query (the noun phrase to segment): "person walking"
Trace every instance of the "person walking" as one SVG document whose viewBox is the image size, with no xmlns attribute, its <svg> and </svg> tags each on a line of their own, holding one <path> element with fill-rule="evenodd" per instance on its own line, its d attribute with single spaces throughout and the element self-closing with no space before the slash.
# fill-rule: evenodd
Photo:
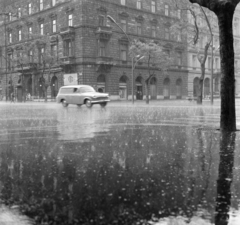
<svg viewBox="0 0 240 225">
<path fill-rule="evenodd" d="M 11 102 L 15 103 L 14 102 L 14 93 L 12 91 L 11 96 Z"/>
</svg>

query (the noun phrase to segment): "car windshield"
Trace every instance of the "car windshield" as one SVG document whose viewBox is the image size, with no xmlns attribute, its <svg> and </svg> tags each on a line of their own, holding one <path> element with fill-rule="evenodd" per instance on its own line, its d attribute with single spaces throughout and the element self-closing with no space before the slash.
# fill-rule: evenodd
<svg viewBox="0 0 240 225">
<path fill-rule="evenodd" d="M 95 92 L 94 88 L 90 87 L 81 87 L 80 92 L 82 93 L 91 92 Z"/>
</svg>

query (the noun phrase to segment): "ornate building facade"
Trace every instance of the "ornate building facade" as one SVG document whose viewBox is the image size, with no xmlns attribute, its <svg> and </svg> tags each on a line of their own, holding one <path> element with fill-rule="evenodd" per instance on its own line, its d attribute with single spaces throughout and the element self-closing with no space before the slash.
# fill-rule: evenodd
<svg viewBox="0 0 240 225">
<path fill-rule="evenodd" d="M 129 56 L 129 47 L 132 40 L 138 39 L 144 42 L 152 40 L 165 48 L 166 52 L 175 58 L 174 64 L 168 71 L 163 73 L 159 69 L 154 71 L 155 75 L 150 82 L 150 99 L 177 99 L 185 98 L 188 94 L 187 86 L 188 80 L 186 39 L 181 36 L 170 35 L 170 25 L 187 16 L 181 10 L 171 7 L 167 1 L 151 0 L 24 0 L 3 0 L 2 5 L 1 44 L 1 89 L 2 95 L 8 98 L 13 91 L 20 102 L 28 93 L 35 98 L 43 98 L 44 94 L 41 81 L 42 66 L 40 56 L 45 51 L 57 58 L 56 62 L 49 71 L 44 74 L 44 79 L 49 82 L 47 93 L 48 98 L 54 98 L 61 86 L 72 84 L 87 84 L 93 86 L 97 91 L 110 93 L 112 99 L 131 99 L 133 89 L 135 99 L 145 99 L 145 81 L 148 76 L 147 66 L 143 63 L 136 63 L 136 58 Z M 20 66 L 12 60 L 21 46 L 34 40 L 28 37 L 30 33 L 43 35 L 48 38 L 46 45 L 34 49 L 28 53 L 29 61 Z M 114 19 L 115 23 L 109 20 L 109 16 Z M 134 66 L 134 75 L 131 73 Z"/>
<path fill-rule="evenodd" d="M 211 33 L 208 27 L 206 20 L 201 12 L 197 15 L 202 14 L 197 18 L 197 22 L 199 30 L 199 37 L 198 44 L 195 46 L 188 44 L 187 52 L 188 58 L 188 88 L 188 94 L 191 96 L 198 96 L 199 88 L 199 80 L 201 76 L 201 67 L 200 63 L 198 59 L 198 55 L 203 56 L 204 54 L 204 48 L 206 44 L 212 35 L 213 40 L 209 47 L 206 60 L 205 67 L 205 77 L 203 83 L 203 98 L 210 98 L 211 88 L 211 82 L 213 82 L 213 95 L 216 99 L 220 97 L 221 82 L 221 78 L 219 44 L 219 35 L 218 24 L 216 16 L 210 11 L 206 10 L 207 16 L 209 20 L 211 27 Z M 238 6 L 234 14 L 233 25 L 234 42 L 235 56 L 235 90 L 236 96 L 240 96 L 240 72 L 239 74 L 240 58 L 239 52 L 240 44 L 240 9 Z M 188 12 L 188 17 L 189 29 L 194 26 L 194 20 L 191 14 Z M 197 7 L 199 12 L 201 10 Z M 190 31 L 189 34 L 193 34 Z"/>
</svg>

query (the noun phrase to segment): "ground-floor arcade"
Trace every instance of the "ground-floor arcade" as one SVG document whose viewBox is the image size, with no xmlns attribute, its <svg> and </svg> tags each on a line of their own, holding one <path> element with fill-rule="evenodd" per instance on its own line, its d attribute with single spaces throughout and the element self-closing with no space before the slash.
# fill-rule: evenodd
<svg viewBox="0 0 240 225">
<path fill-rule="evenodd" d="M 188 75 L 188 96 L 190 96 L 197 97 L 199 94 L 199 85 L 200 75 L 201 77 L 200 71 L 195 71 L 190 71 Z M 220 97 L 221 85 L 221 73 L 219 72 L 214 72 L 213 75 L 213 95 L 215 98 L 219 98 Z M 204 79 L 203 84 L 203 98 L 209 98 L 211 94 L 211 73 L 209 72 L 207 72 Z M 240 95 L 240 74 L 239 76 L 236 72 L 235 77 L 235 89 L 236 97 L 239 97 Z"/>
<path fill-rule="evenodd" d="M 111 99 L 116 100 L 131 100 L 133 95 L 135 100 L 142 100 L 146 99 L 146 84 L 145 82 L 148 77 L 148 73 L 147 68 L 143 68 L 139 67 L 134 70 L 134 77 L 132 74 L 131 67 L 113 67 L 108 71 L 95 71 L 94 68 L 87 66 L 83 68 L 82 79 L 77 79 L 83 82 L 80 83 L 92 85 L 97 91 L 102 92 L 107 92 L 111 95 Z M 153 75 L 149 82 L 149 91 L 148 91 L 150 99 L 184 99 L 187 95 L 187 71 L 183 70 L 171 70 L 164 72 L 157 70 L 152 72 L 155 74 Z"/>
<path fill-rule="evenodd" d="M 106 92 L 110 94 L 112 100 L 131 100 L 133 95 L 135 100 L 142 100 L 146 99 L 146 85 L 145 81 L 148 77 L 147 68 L 136 68 L 134 72 L 134 76 L 132 76 L 131 67 L 113 67 L 107 71 L 97 71 L 94 65 L 91 66 L 83 65 L 76 67 L 76 72 L 74 73 L 77 77 L 74 84 L 87 84 L 93 86 L 97 92 Z M 13 73 L 7 75 L 7 80 L 5 80 L 2 78 L 3 93 L 7 93 L 7 98 L 10 99 L 11 94 L 13 92 L 17 101 L 23 101 L 29 98 L 41 99 L 46 97 L 54 100 L 61 86 L 66 85 L 64 79 L 65 73 L 60 68 L 43 77 L 48 84 L 47 91 L 44 90 L 41 74 L 36 72 L 18 73 L 19 72 Z M 187 71 L 183 70 L 170 70 L 166 72 L 156 71 L 149 82 L 149 99 L 185 99 L 188 93 L 187 88 Z M 7 92 L 4 92 L 6 81 L 7 81 Z"/>
</svg>

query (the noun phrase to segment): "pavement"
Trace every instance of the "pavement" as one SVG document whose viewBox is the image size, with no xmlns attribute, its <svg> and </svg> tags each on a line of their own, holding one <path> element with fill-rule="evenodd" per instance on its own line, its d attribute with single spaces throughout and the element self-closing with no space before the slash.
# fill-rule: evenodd
<svg viewBox="0 0 240 225">
<path fill-rule="evenodd" d="M 149 105 L 148 103 L 147 105 L 145 100 L 135 100 L 133 104 L 132 100 L 112 100 L 107 104 L 112 105 L 119 105 L 138 106 L 156 106 L 160 105 L 165 106 L 200 106 L 198 105 L 197 105 L 196 101 L 190 101 L 186 99 L 177 100 L 175 99 L 166 100 L 161 99 L 157 100 L 150 100 Z M 15 102 L 13 103 L 27 104 L 41 103 L 50 104 L 57 104 L 55 100 L 56 99 L 51 99 L 46 102 L 45 101 L 44 99 L 36 99 L 32 101 L 20 102 Z M 202 105 L 210 106 L 212 104 L 211 103 L 209 99 L 204 99 Z M 220 99 L 214 99 L 214 106 L 219 106 L 220 104 Z M 2 104 L 6 103 L 7 104 L 12 104 L 12 102 L 8 101 L 0 101 L 0 105 L 2 102 Z M 238 103 L 240 106 L 240 98 L 237 102 L 236 100 L 236 104 Z"/>
</svg>

